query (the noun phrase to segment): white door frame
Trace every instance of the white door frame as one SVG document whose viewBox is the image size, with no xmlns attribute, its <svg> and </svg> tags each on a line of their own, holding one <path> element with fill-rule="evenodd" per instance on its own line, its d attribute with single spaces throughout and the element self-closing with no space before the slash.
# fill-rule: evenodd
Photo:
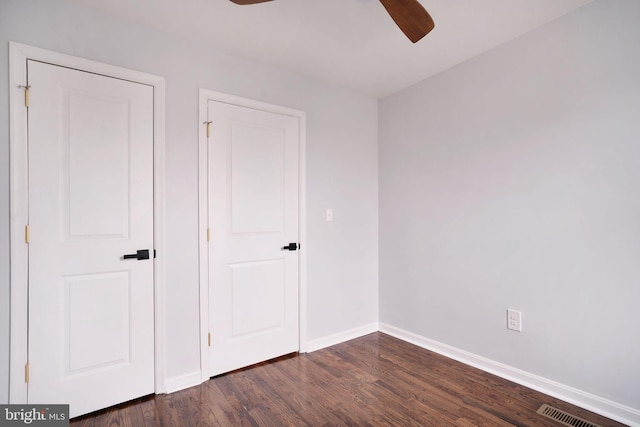
<svg viewBox="0 0 640 427">
<path fill-rule="evenodd" d="M 165 192 L 165 80 L 161 77 L 17 43 L 10 41 L 10 223 L 10 271 L 11 301 L 9 402 L 13 404 L 27 404 L 27 385 L 25 381 L 25 364 L 28 358 L 28 253 L 25 241 L 25 227 L 28 223 L 28 175 L 27 114 L 24 90 L 27 60 L 30 59 L 152 86 L 154 95 L 154 147 L 154 248 L 158 253 L 154 261 L 155 353 L 155 393 L 166 392 L 164 307 L 165 293 L 165 234 L 164 230 Z"/>
<path fill-rule="evenodd" d="M 301 247 L 299 254 L 299 352 L 307 352 L 307 304 L 306 213 L 306 113 L 302 111 L 201 88 L 199 92 L 199 219 L 200 313 L 201 381 L 209 380 L 209 306 L 208 211 L 208 185 L 207 114 L 207 105 L 209 101 L 216 101 L 281 114 L 297 117 L 299 122 L 299 240 Z"/>
</svg>

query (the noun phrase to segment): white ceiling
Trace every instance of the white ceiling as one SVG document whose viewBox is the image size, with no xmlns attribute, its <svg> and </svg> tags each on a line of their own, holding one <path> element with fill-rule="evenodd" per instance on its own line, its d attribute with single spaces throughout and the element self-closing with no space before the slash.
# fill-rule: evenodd
<svg viewBox="0 0 640 427">
<path fill-rule="evenodd" d="M 80 3 L 162 31 L 202 42 L 231 54 L 292 71 L 297 74 L 337 84 L 376 98 L 384 97 L 477 55 L 544 24 L 593 0 L 420 0 L 436 22 L 436 29 L 416 44 L 412 44 L 396 26 L 378 0 L 280 0 L 249 6 L 239 6 L 225 0 L 74 0 Z"/>
</svg>

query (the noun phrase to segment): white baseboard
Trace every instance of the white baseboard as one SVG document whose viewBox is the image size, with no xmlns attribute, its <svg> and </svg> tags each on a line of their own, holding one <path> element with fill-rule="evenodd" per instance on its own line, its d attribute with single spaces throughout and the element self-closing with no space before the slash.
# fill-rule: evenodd
<svg viewBox="0 0 640 427">
<path fill-rule="evenodd" d="M 311 352 L 354 339 L 371 333 L 377 332 L 379 328 L 378 322 L 355 328 L 324 337 L 308 341 L 305 348 L 305 352 Z"/>
<path fill-rule="evenodd" d="M 199 371 L 194 372 L 176 377 L 170 378 L 166 380 L 166 393 L 171 393 L 175 392 L 191 387 L 199 385 L 203 382 L 202 379 L 201 372 Z"/>
<path fill-rule="evenodd" d="M 413 333 L 381 322 L 379 331 L 458 361 L 554 397 L 620 422 L 632 426 L 640 426 L 640 410 L 623 405 L 618 403 L 548 379 L 536 375 L 501 363 Z"/>
</svg>

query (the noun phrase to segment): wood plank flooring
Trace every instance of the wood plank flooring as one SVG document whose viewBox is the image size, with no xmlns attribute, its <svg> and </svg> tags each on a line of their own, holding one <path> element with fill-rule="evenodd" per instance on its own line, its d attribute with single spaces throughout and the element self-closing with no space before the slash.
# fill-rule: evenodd
<svg viewBox="0 0 640 427">
<path fill-rule="evenodd" d="M 535 413 L 542 403 L 546 403 L 604 427 L 623 425 L 582 409 L 381 333 L 375 333 L 354 340 L 308 354 L 288 356 L 216 377 L 198 386 L 168 395 L 151 396 L 72 420 L 73 427 L 100 426 L 122 426 L 141 427 L 164 426 L 450 426 L 558 426 L 562 425 Z"/>
</svg>

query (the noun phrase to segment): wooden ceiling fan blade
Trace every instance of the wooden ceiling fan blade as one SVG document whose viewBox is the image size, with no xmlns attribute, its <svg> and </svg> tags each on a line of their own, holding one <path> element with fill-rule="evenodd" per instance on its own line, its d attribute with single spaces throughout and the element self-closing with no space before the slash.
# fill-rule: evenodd
<svg viewBox="0 0 640 427">
<path fill-rule="evenodd" d="M 273 0 L 229 0 L 232 2 L 239 5 L 248 5 L 261 3 L 271 1 Z"/>
<path fill-rule="evenodd" d="M 408 38 L 414 43 L 418 41 L 431 31 L 435 26 L 434 21 L 418 0 L 379 0 L 397 25 Z"/>
</svg>

